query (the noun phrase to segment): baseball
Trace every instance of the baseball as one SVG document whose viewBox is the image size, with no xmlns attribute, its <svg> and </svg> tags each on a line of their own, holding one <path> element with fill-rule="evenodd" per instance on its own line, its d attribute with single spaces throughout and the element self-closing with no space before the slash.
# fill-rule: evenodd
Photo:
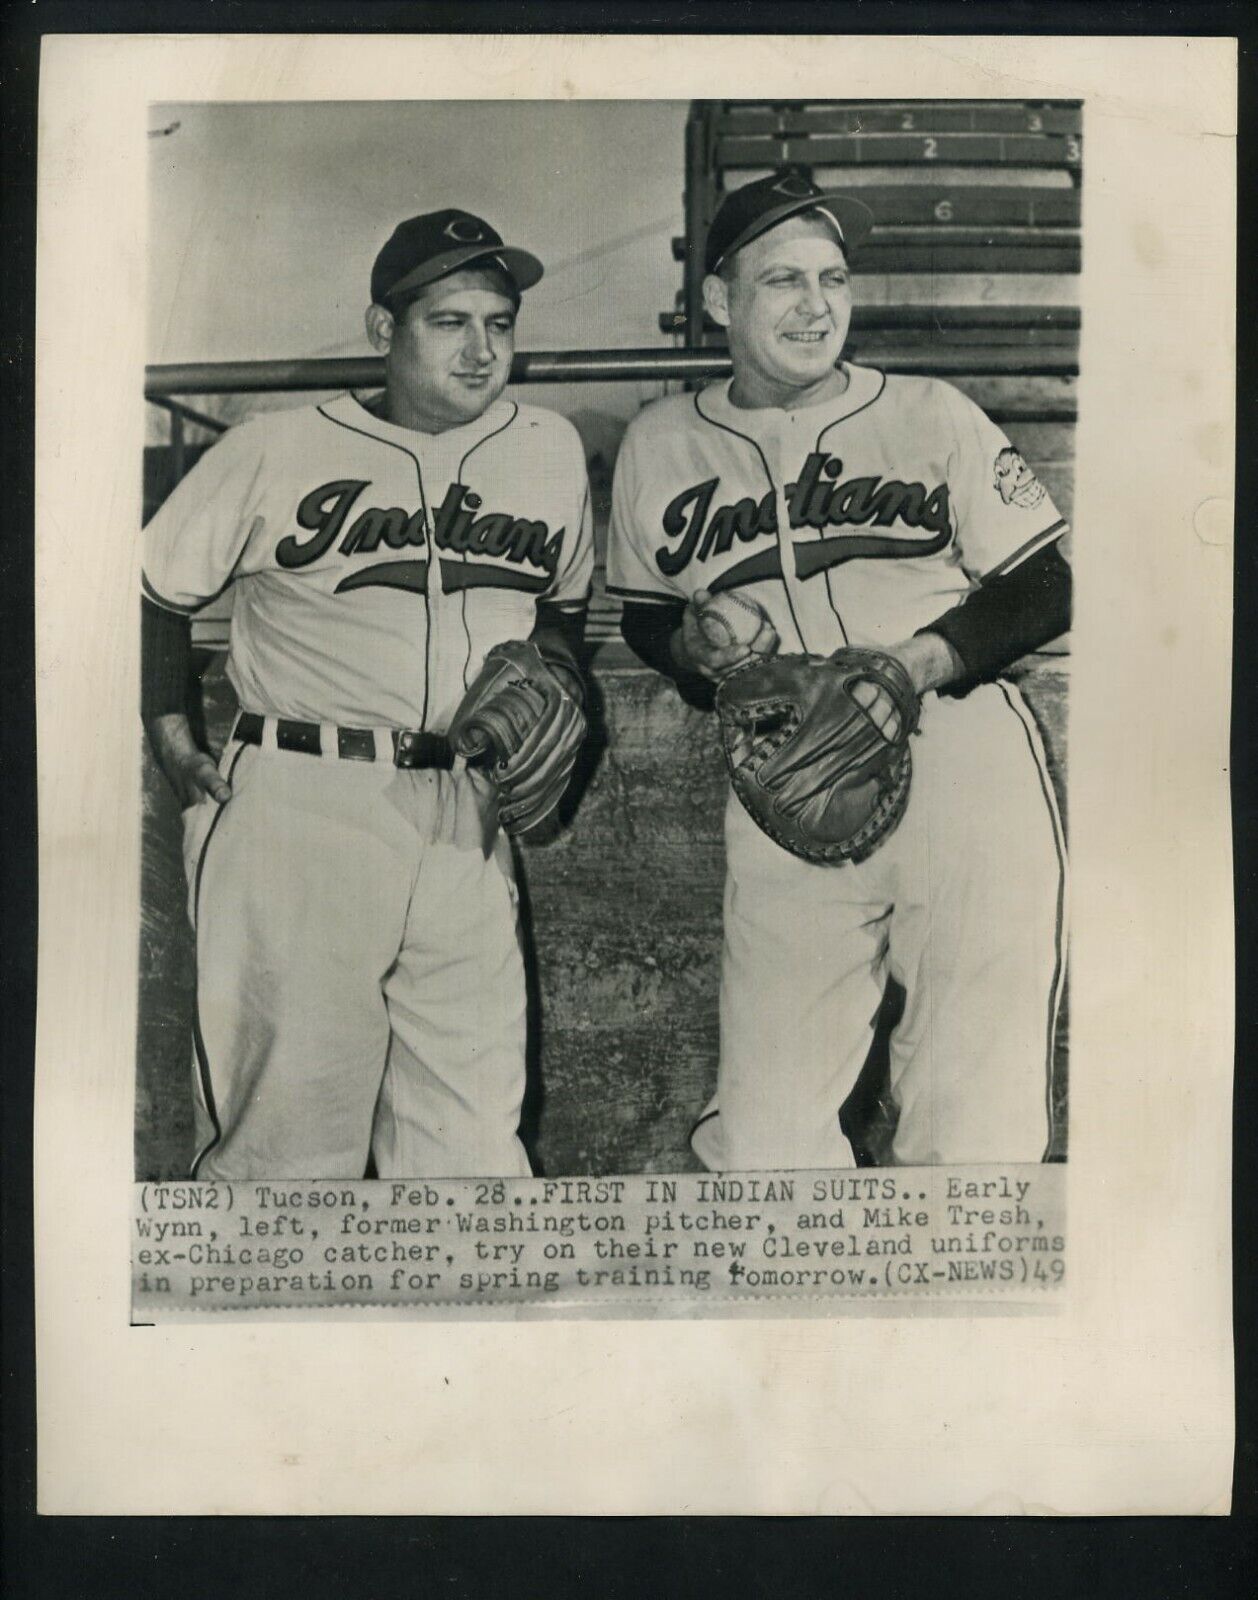
<svg viewBox="0 0 1258 1600">
<path fill-rule="evenodd" d="M 700 629 L 708 643 L 715 648 L 726 649 L 738 646 L 750 647 L 764 625 L 766 615 L 755 602 L 740 596 L 732 591 L 726 591 L 712 597 L 699 608 L 697 618 Z"/>
</svg>

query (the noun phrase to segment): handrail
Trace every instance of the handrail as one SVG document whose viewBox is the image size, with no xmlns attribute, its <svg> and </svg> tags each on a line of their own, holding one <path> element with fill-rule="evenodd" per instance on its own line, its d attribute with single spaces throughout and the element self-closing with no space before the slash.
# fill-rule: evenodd
<svg viewBox="0 0 1258 1600">
<path fill-rule="evenodd" d="M 154 365 L 146 369 L 145 396 L 161 405 L 174 395 L 315 391 L 380 388 L 385 380 L 382 356 Z M 919 350 L 877 352 L 873 363 L 891 373 L 1027 379 L 1032 387 L 1024 402 L 1007 411 L 1010 416 L 1065 421 L 1074 420 L 1074 397 L 1067 384 L 1079 371 L 1075 352 L 1047 347 L 1022 350 L 930 346 Z M 732 369 L 729 354 L 721 350 L 629 348 L 582 351 L 517 352 L 510 376 L 515 383 L 554 383 L 595 381 L 703 380 L 727 376 Z"/>
<path fill-rule="evenodd" d="M 173 395 L 371 388 L 384 385 L 384 361 L 382 356 L 293 360 L 243 361 L 157 365 L 146 367 L 145 396 L 154 400 Z M 731 369 L 729 354 L 721 351 L 675 350 L 655 348 L 580 351 L 517 352 L 510 373 L 513 383 L 618 380 L 704 379 L 727 375 Z"/>
</svg>

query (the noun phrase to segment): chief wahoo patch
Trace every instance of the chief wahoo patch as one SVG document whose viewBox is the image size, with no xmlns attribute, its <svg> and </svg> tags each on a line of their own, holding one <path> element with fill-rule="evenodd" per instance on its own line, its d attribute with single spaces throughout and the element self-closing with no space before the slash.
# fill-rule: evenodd
<svg viewBox="0 0 1258 1600">
<path fill-rule="evenodd" d="M 1032 471 L 1019 451 L 1011 447 L 1004 447 L 995 457 L 993 487 L 997 489 L 1005 505 L 1013 504 L 1025 509 L 1033 509 L 1039 506 L 1046 494 L 1045 487 Z"/>
</svg>

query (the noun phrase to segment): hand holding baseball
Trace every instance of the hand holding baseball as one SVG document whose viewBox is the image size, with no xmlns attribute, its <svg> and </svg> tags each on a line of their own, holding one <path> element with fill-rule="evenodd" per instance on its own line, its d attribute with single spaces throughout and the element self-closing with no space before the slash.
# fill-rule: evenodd
<svg viewBox="0 0 1258 1600">
<path fill-rule="evenodd" d="M 768 657 L 777 653 L 779 638 L 765 611 L 755 600 L 730 590 L 713 596 L 707 589 L 697 589 L 686 609 L 681 630 L 681 646 L 688 665 L 712 681 L 719 681 L 753 655 Z"/>
</svg>

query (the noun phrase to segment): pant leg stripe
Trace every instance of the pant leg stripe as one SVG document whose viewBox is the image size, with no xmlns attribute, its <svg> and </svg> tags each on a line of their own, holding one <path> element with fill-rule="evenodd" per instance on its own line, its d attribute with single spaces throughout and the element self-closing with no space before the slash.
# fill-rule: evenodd
<svg viewBox="0 0 1258 1600">
<path fill-rule="evenodd" d="M 219 808 L 212 820 L 199 854 L 194 878 L 193 909 L 194 965 L 196 973 L 194 988 L 192 1027 L 199 1083 L 206 1109 L 214 1128 L 213 1135 L 195 1156 L 188 1175 L 195 1180 L 201 1162 L 222 1140 L 222 1128 L 214 1093 L 208 1055 L 201 1026 L 199 1007 L 200 897 L 203 870 L 209 845 L 229 801 L 225 801 Z M 242 745 L 235 754 L 226 775 L 226 781 L 230 785 L 238 763 L 247 746 Z"/>
<path fill-rule="evenodd" d="M 1065 974 L 1064 943 L 1067 869 L 1064 835 L 1050 777 L 1040 753 L 1038 732 L 1020 693 L 1003 680 L 997 680 L 997 685 L 1014 714 L 1022 725 L 1050 817 L 1059 870 L 1056 911 L 1055 946 L 1055 965 L 1049 1000 L 1047 1024 L 1046 1101 L 1050 1145 L 1053 1126 L 1053 1095 L 1055 1079 L 1055 1049 L 1057 1021 Z"/>
</svg>

